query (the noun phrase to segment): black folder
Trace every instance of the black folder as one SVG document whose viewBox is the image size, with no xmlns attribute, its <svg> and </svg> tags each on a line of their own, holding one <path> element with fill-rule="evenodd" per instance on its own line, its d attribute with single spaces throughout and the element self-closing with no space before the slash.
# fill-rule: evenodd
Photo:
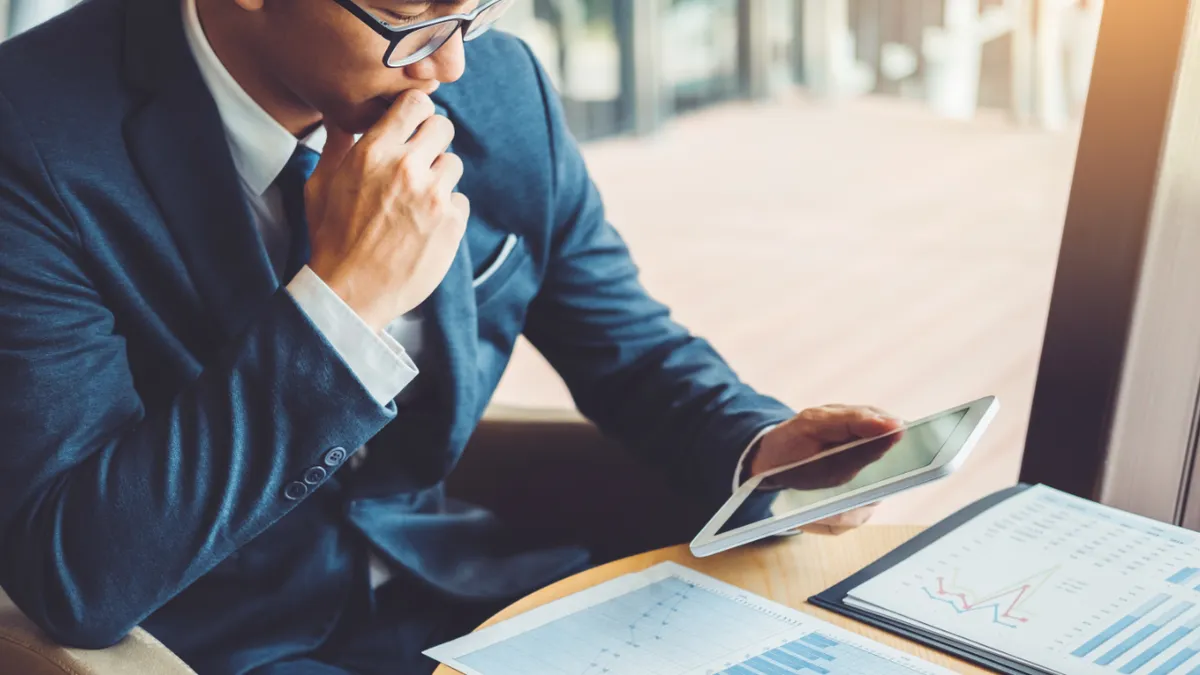
<svg viewBox="0 0 1200 675">
<path fill-rule="evenodd" d="M 923 630 L 917 627 L 847 605 L 843 601 L 852 590 L 897 565 L 988 509 L 1028 489 L 1029 485 L 1019 485 L 987 496 L 959 511 L 925 531 L 869 566 L 829 589 L 809 599 L 811 604 L 887 631 L 996 672 L 1017 675 L 1057 675 L 1057 671 L 1047 670 L 993 654 L 974 645 Z"/>
</svg>

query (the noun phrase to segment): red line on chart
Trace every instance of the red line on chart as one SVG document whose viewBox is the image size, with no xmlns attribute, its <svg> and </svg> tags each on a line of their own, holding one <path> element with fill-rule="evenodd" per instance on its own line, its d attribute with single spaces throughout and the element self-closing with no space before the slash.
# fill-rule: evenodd
<svg viewBox="0 0 1200 675">
<path fill-rule="evenodd" d="M 945 587 L 945 577 L 937 577 L 937 595 L 943 598 L 949 597 L 959 599 L 961 603 L 960 614 L 986 608 L 990 606 L 996 610 L 996 619 L 1007 619 L 1023 623 L 1029 621 L 1027 617 L 1016 616 L 1012 613 L 1024 598 L 1034 587 L 1028 583 L 1016 588 L 1006 590 L 972 603 L 965 593 L 950 592 Z M 1004 597 L 1016 592 L 1015 596 L 1006 609 L 1001 612 L 999 601 Z"/>
</svg>

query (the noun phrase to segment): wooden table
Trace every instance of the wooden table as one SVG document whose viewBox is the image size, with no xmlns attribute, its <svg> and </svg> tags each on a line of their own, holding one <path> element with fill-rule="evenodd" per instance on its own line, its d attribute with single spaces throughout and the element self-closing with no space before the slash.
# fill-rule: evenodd
<svg viewBox="0 0 1200 675">
<path fill-rule="evenodd" d="M 991 672 L 949 657 L 930 649 L 809 605 L 807 598 L 829 587 L 882 556 L 921 531 L 919 527 L 889 526 L 868 526 L 838 537 L 814 535 L 783 538 L 769 544 L 746 546 L 714 557 L 701 559 L 693 557 L 685 545 L 632 557 L 590 570 L 550 586 L 519 601 L 486 623 L 487 626 L 627 573 L 638 572 L 663 561 L 672 561 L 825 620 L 960 673 L 981 674 Z M 443 666 L 434 675 L 451 675 L 456 672 Z"/>
</svg>

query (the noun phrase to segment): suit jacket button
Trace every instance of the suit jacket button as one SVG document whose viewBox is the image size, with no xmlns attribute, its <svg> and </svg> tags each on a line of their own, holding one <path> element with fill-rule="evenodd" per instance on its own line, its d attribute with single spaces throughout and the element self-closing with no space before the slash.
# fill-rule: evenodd
<svg viewBox="0 0 1200 675">
<path fill-rule="evenodd" d="M 306 471 L 304 478 L 305 483 L 310 486 L 318 486 L 328 475 L 327 471 L 323 468 L 319 466 L 314 466 Z"/>
<path fill-rule="evenodd" d="M 292 482 L 285 488 L 284 497 L 290 501 L 297 501 L 303 498 L 308 494 L 309 490 L 308 486 L 304 483 L 300 482 Z"/>
<path fill-rule="evenodd" d="M 327 466 L 332 468 L 341 465 L 345 460 L 347 456 L 347 453 L 345 449 L 341 447 L 337 447 L 328 451 L 324 457 L 324 464 Z"/>
</svg>

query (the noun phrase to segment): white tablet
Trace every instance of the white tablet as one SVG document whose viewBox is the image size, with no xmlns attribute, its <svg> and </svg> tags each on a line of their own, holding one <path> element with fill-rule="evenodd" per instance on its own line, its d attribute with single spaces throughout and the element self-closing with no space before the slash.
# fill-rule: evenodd
<svg viewBox="0 0 1200 675">
<path fill-rule="evenodd" d="M 899 430 L 877 438 L 865 439 L 830 450 L 812 459 L 780 468 L 748 480 L 714 516 L 691 543 L 691 551 L 698 557 L 708 556 L 876 502 L 898 493 L 946 477 L 961 466 L 998 410 L 999 404 L 995 397 L 988 397 L 906 424 Z M 769 479 L 784 480 L 791 486 L 811 484 L 811 488 L 797 489 L 793 487 L 777 490 L 772 508 L 765 513 L 761 500 L 746 501 Z"/>
</svg>

